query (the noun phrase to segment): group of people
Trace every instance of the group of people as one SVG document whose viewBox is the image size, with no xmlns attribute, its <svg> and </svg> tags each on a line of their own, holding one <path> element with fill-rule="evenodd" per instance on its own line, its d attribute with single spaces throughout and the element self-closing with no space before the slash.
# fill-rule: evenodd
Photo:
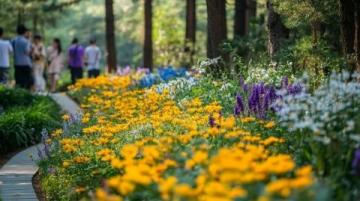
<svg viewBox="0 0 360 201">
<path fill-rule="evenodd" d="M 85 66 L 88 72 L 88 77 L 97 77 L 100 73 L 100 65 L 101 53 L 100 49 L 96 44 L 95 39 L 91 39 L 88 46 L 85 48 L 79 44 L 78 38 L 74 38 L 66 54 L 63 53 L 61 42 L 59 38 L 54 38 L 51 46 L 47 48 L 45 47 L 42 36 L 38 35 L 31 36 L 31 32 L 23 25 L 19 25 L 17 28 L 17 35 L 13 40 L 9 41 L 4 39 L 4 29 L 0 27 L 0 84 L 7 84 L 9 79 L 10 55 L 13 53 L 14 75 L 16 86 L 27 89 L 32 89 L 36 92 L 42 93 L 46 91 L 46 83 L 45 76 L 49 81 L 51 93 L 52 92 L 56 91 L 57 83 L 60 74 L 64 66 L 65 61 L 67 58 L 67 63 L 70 70 L 72 83 L 74 84 L 77 79 L 83 78 L 84 70 L 83 70 Z"/>
</svg>

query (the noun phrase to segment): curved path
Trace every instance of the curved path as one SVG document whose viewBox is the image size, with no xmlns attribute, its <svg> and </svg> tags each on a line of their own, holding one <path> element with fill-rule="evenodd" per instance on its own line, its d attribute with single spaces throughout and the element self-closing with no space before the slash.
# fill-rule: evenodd
<svg viewBox="0 0 360 201">
<path fill-rule="evenodd" d="M 38 169 L 36 162 L 38 158 L 37 147 L 42 145 L 35 145 L 17 154 L 6 163 L 0 170 L 0 200 L 5 201 L 33 201 L 38 200 L 34 191 L 32 184 L 32 179 L 34 175 Z M 67 96 L 63 93 L 57 93 L 49 96 L 59 104 L 63 111 L 69 114 L 74 115 L 81 111 L 77 104 Z"/>
</svg>

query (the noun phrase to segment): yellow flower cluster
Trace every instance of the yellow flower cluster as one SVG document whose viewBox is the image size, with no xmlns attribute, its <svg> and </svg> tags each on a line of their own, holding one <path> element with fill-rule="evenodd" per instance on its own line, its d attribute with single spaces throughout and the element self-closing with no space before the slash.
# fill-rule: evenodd
<svg viewBox="0 0 360 201">
<path fill-rule="evenodd" d="M 272 136 L 266 137 L 255 131 L 246 128 L 245 124 L 257 124 L 265 133 L 275 127 L 275 122 L 261 122 L 253 117 L 246 117 L 239 119 L 220 115 L 221 107 L 219 103 L 205 104 L 198 98 L 177 103 L 168 96 L 168 92 L 158 93 L 153 89 L 146 90 L 128 89 L 132 82 L 131 77 L 100 77 L 96 79 L 83 79 L 70 89 L 76 92 L 85 88 L 91 91 L 82 104 L 84 110 L 82 136 L 62 139 L 60 142 L 63 152 L 70 154 L 72 158 L 63 161 L 63 167 L 69 167 L 69 163 L 78 164 L 90 163 L 94 160 L 100 163 L 105 163 L 118 174 L 106 179 L 106 187 L 97 189 L 95 195 L 98 201 L 121 201 L 130 197 L 135 193 L 149 191 L 160 195 L 162 200 L 227 201 L 250 197 L 254 200 L 270 200 L 277 197 L 290 197 L 294 191 L 305 189 L 313 184 L 312 171 L 310 166 L 298 168 L 290 155 L 278 153 L 273 151 L 279 144 L 284 143 L 284 139 Z M 250 186 L 263 186 L 255 192 Z M 213 120 L 213 125 L 209 125 L 209 117 Z M 89 155 L 95 155 L 93 160 Z"/>
<path fill-rule="evenodd" d="M 80 146 L 84 144 L 83 140 L 74 138 L 65 138 L 61 140 L 60 139 L 60 143 L 64 152 L 71 153 L 76 151 Z"/>
</svg>

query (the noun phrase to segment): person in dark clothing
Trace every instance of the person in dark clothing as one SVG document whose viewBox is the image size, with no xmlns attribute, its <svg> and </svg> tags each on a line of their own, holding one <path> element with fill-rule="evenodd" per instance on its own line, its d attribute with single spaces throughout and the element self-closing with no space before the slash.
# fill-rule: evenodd
<svg viewBox="0 0 360 201">
<path fill-rule="evenodd" d="M 33 85 L 32 68 L 32 62 L 30 57 L 31 51 L 31 44 L 29 40 L 27 39 L 30 37 L 30 33 L 28 29 L 23 25 L 19 25 L 17 28 L 17 37 L 12 41 L 12 45 L 14 50 L 14 58 L 15 72 L 15 76 L 16 86 L 19 87 L 27 89 L 31 89 L 32 83 Z"/>
<path fill-rule="evenodd" d="M 71 74 L 72 85 L 73 84 L 75 84 L 77 80 L 83 78 L 83 67 L 84 63 L 83 62 L 84 52 L 84 48 L 78 43 L 78 39 L 76 38 L 74 38 L 71 45 L 68 50 L 68 62 Z"/>
</svg>

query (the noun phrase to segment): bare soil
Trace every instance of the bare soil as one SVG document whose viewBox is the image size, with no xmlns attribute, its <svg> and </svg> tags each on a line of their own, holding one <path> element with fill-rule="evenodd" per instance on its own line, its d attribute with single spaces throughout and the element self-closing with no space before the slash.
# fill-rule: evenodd
<svg viewBox="0 0 360 201">
<path fill-rule="evenodd" d="M 39 201 L 47 201 L 45 192 L 42 190 L 41 185 L 39 172 L 37 172 L 33 177 L 32 181 L 33 187 L 35 191 L 37 197 Z"/>
</svg>

